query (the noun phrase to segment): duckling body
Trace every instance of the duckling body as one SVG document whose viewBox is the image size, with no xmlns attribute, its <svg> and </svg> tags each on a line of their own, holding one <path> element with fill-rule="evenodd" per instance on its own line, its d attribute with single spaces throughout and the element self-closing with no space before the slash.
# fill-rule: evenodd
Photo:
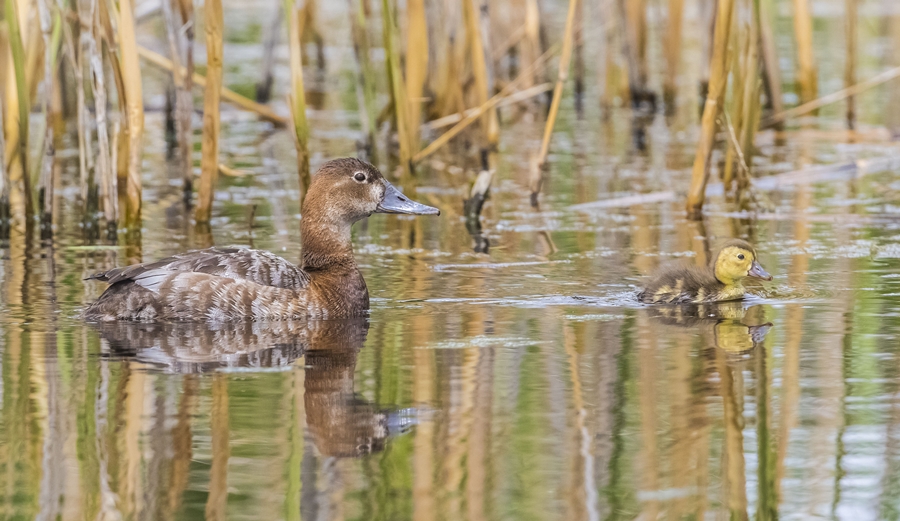
<svg viewBox="0 0 900 521">
<path fill-rule="evenodd" d="M 658 303 L 673 304 L 715 302 L 742 299 L 745 293 L 742 281 L 747 276 L 771 280 L 771 276 L 762 267 L 756 259 L 756 252 L 750 244 L 743 240 L 733 239 L 725 243 L 712 259 L 708 266 L 671 266 L 662 268 L 638 295 L 640 302 L 654 304 Z"/>
<path fill-rule="evenodd" d="M 111 284 L 101 296 L 84 311 L 84 319 L 100 321 L 123 320 L 202 320 L 342 318 L 364 315 L 368 311 L 369 299 L 367 288 L 353 255 L 350 232 L 353 223 L 373 213 L 440 214 L 437 209 L 408 200 L 382 176 L 374 166 L 355 159 L 340 159 L 327 162 L 316 174 L 308 192 L 301 223 L 302 265 L 297 266 L 268 252 L 242 248 L 213 248 L 185 253 L 154 262 L 123 267 L 93 275 L 90 279 L 104 281 Z"/>
</svg>

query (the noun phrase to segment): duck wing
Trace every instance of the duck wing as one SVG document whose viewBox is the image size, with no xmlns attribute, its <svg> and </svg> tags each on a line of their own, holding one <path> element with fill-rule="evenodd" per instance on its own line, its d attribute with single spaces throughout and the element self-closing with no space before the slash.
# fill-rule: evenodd
<svg viewBox="0 0 900 521">
<path fill-rule="evenodd" d="M 231 247 L 227 248 L 212 247 L 176 255 L 153 262 L 137 264 L 101 272 L 90 276 L 85 280 L 100 280 L 112 285 L 120 282 L 135 281 L 150 272 L 161 270 L 169 272 L 200 273 L 251 282 L 261 285 L 294 290 L 305 289 L 309 283 L 309 275 L 299 267 L 269 252 L 244 248 Z"/>
</svg>

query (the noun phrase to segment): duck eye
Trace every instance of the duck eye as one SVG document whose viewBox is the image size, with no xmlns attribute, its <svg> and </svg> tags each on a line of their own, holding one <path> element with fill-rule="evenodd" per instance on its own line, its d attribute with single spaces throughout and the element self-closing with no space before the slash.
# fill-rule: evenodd
<svg viewBox="0 0 900 521">
<path fill-rule="evenodd" d="M 366 176 L 364 173 L 360 172 L 356 172 L 354 175 L 354 179 L 358 182 L 365 182 L 366 180 Z"/>
<path fill-rule="evenodd" d="M 744 260 L 745 256 L 746 255 L 742 254 L 743 253 L 737 255 L 737 258 L 741 260 Z"/>
</svg>

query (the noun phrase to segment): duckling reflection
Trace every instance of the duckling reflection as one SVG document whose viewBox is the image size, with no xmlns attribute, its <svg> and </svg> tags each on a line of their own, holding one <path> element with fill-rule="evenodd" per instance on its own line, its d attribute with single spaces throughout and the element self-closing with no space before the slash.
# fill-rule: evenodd
<svg viewBox="0 0 900 521">
<path fill-rule="evenodd" d="M 364 344 L 368 333 L 368 322 L 364 317 L 344 320 L 300 322 L 289 321 L 232 323 L 213 326 L 202 323 L 155 323 L 113 322 L 95 325 L 109 348 L 105 356 L 129 358 L 170 373 L 202 373 L 225 369 L 260 369 L 290 367 L 298 359 L 305 356 L 305 388 L 304 397 L 307 423 L 318 451 L 324 456 L 353 457 L 383 450 L 388 437 L 407 431 L 415 421 L 415 409 L 383 410 L 354 393 L 354 379 L 357 356 Z"/>
<path fill-rule="evenodd" d="M 691 329 L 702 335 L 709 343 L 735 357 L 747 354 L 763 342 L 769 331 L 774 325 L 770 322 L 763 322 L 763 309 L 761 305 L 746 307 L 739 301 L 671 306 L 648 308 L 651 318 L 665 325 L 686 329 Z"/>
</svg>

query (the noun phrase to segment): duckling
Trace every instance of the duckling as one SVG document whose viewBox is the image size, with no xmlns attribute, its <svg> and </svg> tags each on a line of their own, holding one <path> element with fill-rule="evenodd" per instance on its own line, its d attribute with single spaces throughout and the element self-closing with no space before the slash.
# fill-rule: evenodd
<svg viewBox="0 0 900 521">
<path fill-rule="evenodd" d="M 674 304 L 714 302 L 740 299 L 746 294 L 742 282 L 745 277 L 754 277 L 766 280 L 772 280 L 772 276 L 759 264 L 754 248 L 744 240 L 731 239 L 720 248 L 708 266 L 702 267 L 677 265 L 664 268 L 655 275 L 643 291 L 638 294 L 638 299 L 644 303 L 670 303 Z"/>
<path fill-rule="evenodd" d="M 354 258 L 351 240 L 351 225 L 374 213 L 391 213 L 425 215 L 440 215 L 439 209 L 410 200 L 398 190 L 371 164 L 352 158 L 344 158 L 326 162 L 315 175 L 306 196 L 301 223 L 302 262 L 299 267 L 268 252 L 243 248 L 213 248 L 185 253 L 154 262 L 118 268 L 93 275 L 88 279 L 104 281 L 110 284 L 103 294 L 83 312 L 83 318 L 93 321 L 138 320 L 222 321 L 241 319 L 284 319 L 343 318 L 365 315 L 369 307 L 368 290 Z"/>
</svg>

